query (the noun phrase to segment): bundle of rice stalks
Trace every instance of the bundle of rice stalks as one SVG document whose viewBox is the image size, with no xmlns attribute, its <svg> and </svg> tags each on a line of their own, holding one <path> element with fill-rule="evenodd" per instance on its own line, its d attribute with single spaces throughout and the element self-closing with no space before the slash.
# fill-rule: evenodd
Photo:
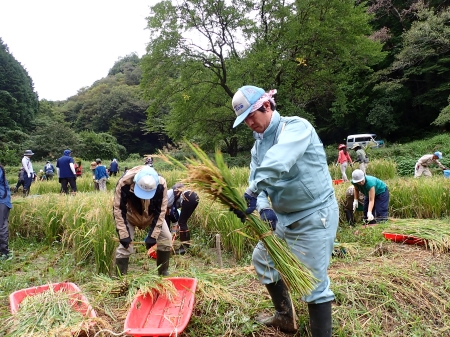
<svg viewBox="0 0 450 337">
<path fill-rule="evenodd" d="M 172 157 L 166 157 L 166 160 L 186 170 L 187 170 L 188 177 L 183 181 L 187 186 L 203 191 L 219 201 L 229 208 L 237 209 L 243 212 L 247 209 L 246 203 L 238 189 L 233 186 L 233 178 L 226 164 L 220 151 L 216 151 L 215 159 L 215 163 L 211 160 L 208 157 L 198 146 L 188 143 L 198 159 L 187 159 L 188 162 L 187 167 Z M 273 234 L 268 224 L 261 220 L 259 217 L 250 214 L 246 216 L 246 221 L 254 236 L 250 238 L 257 241 L 261 240 L 266 248 L 282 278 L 290 290 L 302 296 L 310 293 L 314 288 L 316 280 L 311 273 L 297 258 L 290 250 L 286 242 Z"/>
<path fill-rule="evenodd" d="M 74 309 L 74 306 L 80 306 L 79 300 L 76 302 L 70 293 L 63 291 L 55 291 L 52 287 L 49 290 L 30 296 L 25 297 L 21 303 L 18 311 L 12 316 L 6 320 L 6 327 L 7 335 L 12 337 L 27 336 L 39 337 L 50 336 L 76 336 L 88 333 L 94 329 L 94 325 L 100 323 L 100 326 L 104 327 L 108 325 L 100 319 L 95 318 L 84 315 L 79 311 Z"/>
<path fill-rule="evenodd" d="M 136 296 L 141 295 L 147 296 L 145 295 L 153 296 L 155 293 L 162 294 L 170 300 L 177 292 L 172 282 L 153 274 L 147 273 L 143 274 L 128 274 L 118 279 L 112 279 L 107 276 L 101 275 L 95 276 L 93 281 L 86 285 L 85 286 L 88 290 L 96 292 L 98 294 L 102 294 L 106 297 L 113 295 L 113 297 L 126 297 L 127 304 L 131 304 Z"/>
<path fill-rule="evenodd" d="M 418 220 L 412 219 L 396 219 L 386 228 L 385 232 L 408 235 L 413 237 L 420 238 L 424 240 L 425 247 L 433 252 L 445 253 L 450 251 L 450 222 L 447 220 L 426 220 L 422 219 Z"/>
</svg>

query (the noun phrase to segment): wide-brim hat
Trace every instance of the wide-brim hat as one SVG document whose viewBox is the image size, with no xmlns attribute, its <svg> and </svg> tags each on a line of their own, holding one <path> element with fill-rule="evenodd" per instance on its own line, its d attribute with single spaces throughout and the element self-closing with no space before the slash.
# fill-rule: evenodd
<svg viewBox="0 0 450 337">
<path fill-rule="evenodd" d="M 134 189 L 134 193 L 138 198 L 146 200 L 152 199 L 156 192 L 156 189 L 159 183 L 159 177 L 157 172 L 153 168 L 149 166 L 145 166 L 136 174 L 133 180 L 135 184 Z"/>
<path fill-rule="evenodd" d="M 353 149 L 354 149 L 358 147 L 361 147 L 359 143 L 354 143 L 352 147 L 350 148 Z"/>
<path fill-rule="evenodd" d="M 31 151 L 31 150 L 27 150 L 24 152 L 24 156 L 31 156 L 35 154 Z"/>
<path fill-rule="evenodd" d="M 91 162 L 90 167 L 91 170 L 96 168 L 97 167 L 97 163 L 94 161 L 95 162 Z"/>
<path fill-rule="evenodd" d="M 253 86 L 244 86 L 239 88 L 233 97 L 232 101 L 232 105 L 237 117 L 233 125 L 233 128 L 242 123 L 245 119 L 252 111 L 253 106 L 265 93 L 264 89 Z"/>
</svg>

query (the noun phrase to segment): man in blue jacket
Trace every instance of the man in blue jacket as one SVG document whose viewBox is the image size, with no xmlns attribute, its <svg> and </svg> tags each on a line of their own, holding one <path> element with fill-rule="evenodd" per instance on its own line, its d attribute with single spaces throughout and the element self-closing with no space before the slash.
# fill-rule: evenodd
<svg viewBox="0 0 450 337">
<path fill-rule="evenodd" d="M 244 121 L 253 132 L 256 140 L 251 152 L 249 185 L 244 196 L 249 207 L 245 213 L 250 213 L 257 209 L 263 219 L 278 219 L 274 233 L 286 241 L 291 250 L 319 281 L 313 291 L 302 299 L 308 303 L 312 337 L 332 336 L 331 304 L 334 299 L 334 295 L 330 288 L 330 280 L 327 273 L 337 229 L 339 216 L 339 212 L 323 145 L 312 125 L 305 119 L 298 117 L 282 117 L 275 109 L 274 90 L 267 92 L 260 88 L 252 86 L 243 86 L 235 94 L 231 103 L 237 116 L 233 128 Z M 276 327 L 285 332 L 296 332 L 297 328 L 294 308 L 287 288 L 263 244 L 259 242 L 254 250 L 252 260 L 259 279 L 267 287 L 276 311 L 274 316 L 259 321 L 263 324 Z M 270 207 L 276 212 L 276 217 L 272 216 Z"/>
<path fill-rule="evenodd" d="M 10 252 L 8 246 L 8 239 L 9 234 L 8 229 L 8 221 L 10 210 L 12 207 L 11 198 L 11 194 L 7 179 L 6 178 L 6 174 L 3 166 L 0 164 L 0 260 L 7 259 L 11 259 Z"/>
<path fill-rule="evenodd" d="M 73 195 L 75 195 L 77 191 L 76 180 L 76 173 L 74 164 L 74 160 L 71 156 L 71 150 L 64 150 L 63 156 L 58 159 L 56 165 L 57 175 L 59 179 L 61 186 L 61 192 L 67 194 L 68 194 L 68 185 L 70 185 Z"/>
</svg>

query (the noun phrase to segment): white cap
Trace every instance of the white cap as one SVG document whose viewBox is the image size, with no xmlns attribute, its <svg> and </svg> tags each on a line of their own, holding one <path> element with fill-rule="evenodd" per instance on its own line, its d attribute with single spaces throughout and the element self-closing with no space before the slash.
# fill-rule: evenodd
<svg viewBox="0 0 450 337">
<path fill-rule="evenodd" d="M 134 190 L 134 194 L 141 199 L 147 200 L 151 199 L 155 195 L 157 187 L 159 183 L 159 177 L 156 171 L 152 167 L 146 166 L 140 170 L 135 176 L 133 180 L 135 183 Z"/>
</svg>

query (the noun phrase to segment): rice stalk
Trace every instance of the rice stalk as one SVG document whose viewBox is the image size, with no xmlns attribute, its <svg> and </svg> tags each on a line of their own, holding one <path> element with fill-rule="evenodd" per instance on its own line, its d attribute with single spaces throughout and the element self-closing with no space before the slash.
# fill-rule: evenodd
<svg viewBox="0 0 450 337">
<path fill-rule="evenodd" d="M 217 199 L 225 206 L 243 211 L 247 209 L 246 203 L 238 189 L 234 186 L 232 173 L 227 166 L 220 151 L 216 151 L 215 160 L 215 164 L 207 155 L 207 154 L 196 145 L 188 143 L 198 159 L 191 159 L 187 158 L 188 164 L 185 166 L 175 159 L 171 157 L 166 157 L 165 160 L 179 167 L 183 167 L 187 172 L 187 178 L 182 181 L 187 185 L 202 191 Z M 281 277 L 291 291 L 302 296 L 309 294 L 314 288 L 317 281 L 312 274 L 297 258 L 290 250 L 286 242 L 273 234 L 268 225 L 258 217 L 250 214 L 246 216 L 247 223 L 253 234 L 252 238 L 256 241 L 261 240 L 266 248 L 274 263 L 276 270 L 280 273 Z M 160 153 L 162 157 L 165 155 Z"/>
<path fill-rule="evenodd" d="M 450 224 L 448 220 L 434 221 L 427 222 L 425 219 L 420 221 L 413 219 L 396 219 L 386 230 L 386 232 L 407 235 L 423 239 L 424 241 L 425 247 L 433 252 L 442 253 L 450 252 Z"/>
</svg>

